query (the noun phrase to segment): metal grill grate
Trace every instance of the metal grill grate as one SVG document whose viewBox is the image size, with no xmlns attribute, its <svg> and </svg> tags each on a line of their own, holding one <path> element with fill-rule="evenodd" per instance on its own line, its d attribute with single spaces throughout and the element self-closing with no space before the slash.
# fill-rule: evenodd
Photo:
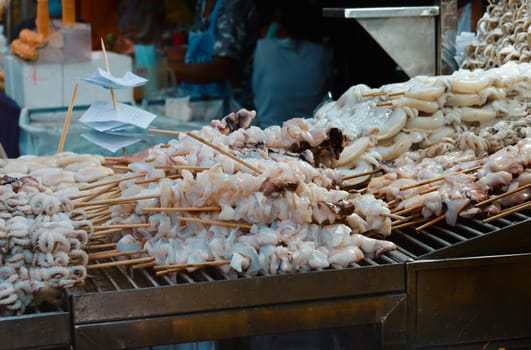
<svg viewBox="0 0 531 350">
<path fill-rule="evenodd" d="M 393 231 L 389 239 L 397 245 L 397 250 L 389 252 L 373 258 L 365 258 L 357 263 L 351 264 L 352 268 L 398 264 L 432 257 L 438 253 L 446 251 L 462 243 L 493 235 L 503 235 L 506 229 L 518 225 L 531 225 L 531 210 L 527 209 L 496 220 L 486 224 L 477 219 L 460 219 L 455 226 L 450 226 L 443 222 L 435 224 L 423 230 L 418 232 L 413 228 L 406 228 Z M 150 268 L 137 269 L 121 266 L 110 268 L 99 269 L 91 271 L 83 289 L 87 292 L 95 292 L 116 291 L 145 288 L 227 280 L 254 278 L 245 274 L 228 274 L 218 268 L 212 267 L 202 269 L 191 272 L 183 271 L 172 277 L 166 276 L 156 276 Z M 320 271 L 345 269 L 338 265 Z"/>
<path fill-rule="evenodd" d="M 444 253 L 448 253 L 447 257 L 454 255 L 449 253 L 453 248 L 460 247 L 465 243 L 469 245 L 473 244 L 477 244 L 477 250 L 485 248 L 478 243 L 484 238 L 491 238 L 495 236 L 503 243 L 505 233 L 512 231 L 517 231 L 524 234 L 526 227 L 531 227 L 531 210 L 527 209 L 487 223 L 483 223 L 480 219 L 466 219 L 460 218 L 454 227 L 443 222 L 432 225 L 425 229 L 418 232 L 413 228 L 407 228 L 394 231 L 389 239 L 396 244 L 414 260 L 426 258 L 442 257 Z M 511 238 L 508 234 L 505 245 L 496 248 L 502 249 L 506 246 L 509 251 L 511 247 L 510 242 Z M 484 254 L 491 254 L 488 250 Z"/>
</svg>

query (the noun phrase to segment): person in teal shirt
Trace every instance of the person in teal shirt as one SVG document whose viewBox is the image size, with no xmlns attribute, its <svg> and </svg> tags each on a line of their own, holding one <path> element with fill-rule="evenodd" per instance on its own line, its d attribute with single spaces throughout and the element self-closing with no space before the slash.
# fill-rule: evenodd
<svg viewBox="0 0 531 350">
<path fill-rule="evenodd" d="M 307 0 L 293 0 L 287 1 L 277 0 L 275 17 L 267 29 L 265 36 L 258 40 L 254 55 L 252 79 L 253 102 L 256 110 L 259 126 L 263 128 L 273 125 L 282 125 L 283 121 L 295 117 L 312 118 L 314 109 L 322 102 L 330 85 L 332 68 L 332 49 L 325 44 L 322 32 L 320 8 L 315 1 Z"/>
</svg>

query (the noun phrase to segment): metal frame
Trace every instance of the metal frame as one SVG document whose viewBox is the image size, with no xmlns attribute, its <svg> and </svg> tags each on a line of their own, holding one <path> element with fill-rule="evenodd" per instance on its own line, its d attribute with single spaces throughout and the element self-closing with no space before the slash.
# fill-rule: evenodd
<svg viewBox="0 0 531 350">
<path fill-rule="evenodd" d="M 279 305 L 233 309 L 149 318 L 134 319 L 74 326 L 76 349 L 82 350 L 117 349 L 208 340 L 216 340 L 299 331 L 371 324 L 378 324 L 382 326 L 382 342 L 389 344 L 405 344 L 405 321 L 406 299 L 405 293 L 390 295 L 359 298 L 343 298 L 335 300 L 293 303 L 285 305 Z"/>
<path fill-rule="evenodd" d="M 478 349 L 480 344 L 495 343 L 522 342 L 528 344 L 531 340 L 531 319 L 528 314 L 531 309 L 531 300 L 528 295 L 531 288 L 531 254 L 492 256 L 411 262 L 407 264 L 408 282 L 407 294 L 408 298 L 408 347 L 412 349 L 457 346 Z"/>
<path fill-rule="evenodd" d="M 74 342 L 77 349 L 118 349 L 185 342 L 261 335 L 335 327 L 377 324 L 381 326 L 382 342 L 389 344 L 405 344 L 406 283 L 403 263 L 380 266 L 371 266 L 276 276 L 241 278 L 234 280 L 211 281 L 188 284 L 106 292 L 72 294 L 70 298 L 72 307 Z"/>
<path fill-rule="evenodd" d="M 48 349 L 52 348 L 57 349 L 70 348 L 71 340 L 71 328 L 70 313 L 61 311 L 45 312 L 20 316 L 6 317 L 0 317 L 0 333 L 1 337 L 0 346 L 0 350 L 33 349 Z"/>
<path fill-rule="evenodd" d="M 400 66 L 411 77 L 418 75 L 442 75 L 449 74 L 455 70 L 451 64 L 443 59 L 455 44 L 455 34 L 457 27 L 457 0 L 435 0 L 433 6 L 413 6 L 358 8 L 323 8 L 323 16 L 335 18 L 356 19 L 365 29 Z"/>
</svg>

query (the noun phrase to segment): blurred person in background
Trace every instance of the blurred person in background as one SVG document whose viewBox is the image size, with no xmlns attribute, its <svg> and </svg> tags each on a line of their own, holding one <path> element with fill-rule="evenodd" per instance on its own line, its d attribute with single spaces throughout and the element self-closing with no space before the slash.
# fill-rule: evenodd
<svg viewBox="0 0 531 350">
<path fill-rule="evenodd" d="M 231 101 L 234 97 L 234 88 L 244 86 L 246 80 L 250 79 L 250 69 L 252 62 L 252 55 L 258 34 L 257 12 L 253 0 L 198 0 L 195 5 L 194 20 L 188 35 L 187 45 L 183 48 L 168 48 L 166 52 L 168 57 L 168 64 L 173 71 L 180 91 L 196 99 L 223 99 L 223 115 L 231 112 Z"/>
<path fill-rule="evenodd" d="M 254 56 L 252 79 L 253 100 L 259 124 L 263 128 L 273 125 L 282 125 L 283 121 L 295 117 L 312 117 L 314 109 L 323 101 L 330 84 L 332 68 L 332 49 L 327 46 L 325 42 L 321 11 L 321 7 L 318 1 L 310 0 L 293 0 L 287 1 L 275 0 L 275 8 L 272 21 L 262 31 L 263 37 L 258 40 Z"/>
</svg>

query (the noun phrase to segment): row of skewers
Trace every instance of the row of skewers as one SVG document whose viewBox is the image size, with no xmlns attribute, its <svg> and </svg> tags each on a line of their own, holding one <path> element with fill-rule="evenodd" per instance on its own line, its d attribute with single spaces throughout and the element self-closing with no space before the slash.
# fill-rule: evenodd
<svg viewBox="0 0 531 350">
<path fill-rule="evenodd" d="M 94 220 L 95 227 L 94 244 L 89 245 L 87 249 L 100 249 L 108 247 L 113 249 L 93 253 L 90 257 L 96 259 L 123 256 L 140 256 L 148 252 L 141 246 L 129 251 L 121 251 L 117 248 L 117 243 L 108 243 L 108 235 L 124 230 L 146 228 L 153 226 L 148 223 L 141 223 L 106 225 L 96 226 L 100 223 L 110 219 L 112 214 L 106 206 L 159 198 L 160 194 L 141 196 L 134 196 L 127 198 L 116 198 L 118 190 L 118 182 L 141 178 L 145 174 L 136 174 L 120 179 L 116 179 L 83 187 L 83 191 L 91 190 L 98 187 L 104 187 L 105 191 L 81 193 L 77 198 L 87 198 L 97 193 L 106 192 L 106 198 L 98 201 L 87 201 L 79 202 L 78 206 L 92 208 L 86 212 L 89 219 Z M 446 218 L 446 213 L 441 213 L 435 217 L 423 216 L 421 206 L 404 207 L 399 204 L 408 198 L 387 199 L 386 205 L 390 210 L 389 217 L 395 219 L 392 223 L 392 229 L 398 229 L 414 225 L 419 232 L 427 227 Z M 95 268 L 115 265 L 130 264 L 141 267 L 156 266 L 156 270 L 159 275 L 186 269 L 215 265 L 229 265 L 231 260 L 227 259 L 197 263 L 167 264 L 154 264 L 155 257 L 138 257 L 137 259 L 123 260 L 91 265 Z M 442 175 L 419 181 L 414 180 L 410 185 L 399 187 L 401 193 L 412 189 L 415 196 L 420 196 L 439 192 L 442 181 L 459 175 L 478 171 L 481 167 L 481 161 L 478 160 L 469 168 L 448 172 Z M 209 207 L 142 207 L 146 212 L 186 212 L 191 213 L 218 212 L 222 209 L 213 205 Z M 237 227 L 249 230 L 253 226 L 246 223 L 207 219 L 187 216 L 178 216 L 179 220 L 191 222 L 201 222 L 208 225 L 216 225 L 228 227 Z M 529 188 L 530 184 L 525 184 L 502 193 L 492 195 L 488 198 L 475 203 L 474 207 L 478 208 L 520 192 L 524 192 Z M 498 213 L 483 220 L 487 222 L 510 214 L 515 211 L 524 209 L 529 207 L 528 197 L 523 203 L 502 210 Z M 357 189 L 356 192 L 369 192 L 381 196 L 384 191 L 370 187 L 370 181 L 367 187 Z M 165 171 L 174 170 L 181 171 L 187 167 L 182 165 L 177 168 L 165 167 Z M 159 181 L 160 177 L 153 180 L 143 179 L 134 181 L 142 183 Z M 206 171 L 202 168 L 189 167 L 196 171 Z M 108 187 L 114 184 L 115 188 L 114 192 Z M 371 175 L 378 174 L 374 170 L 369 174 L 361 175 Z M 253 165 L 249 164 L 248 169 L 253 169 Z M 180 176 L 175 174 L 170 176 L 176 178 Z M 376 181 L 379 177 L 373 177 L 372 181 Z M 521 165 L 528 168 L 528 163 Z M 240 161 L 245 165 L 245 161 Z M 497 190 L 501 190 L 498 185 Z"/>
</svg>

